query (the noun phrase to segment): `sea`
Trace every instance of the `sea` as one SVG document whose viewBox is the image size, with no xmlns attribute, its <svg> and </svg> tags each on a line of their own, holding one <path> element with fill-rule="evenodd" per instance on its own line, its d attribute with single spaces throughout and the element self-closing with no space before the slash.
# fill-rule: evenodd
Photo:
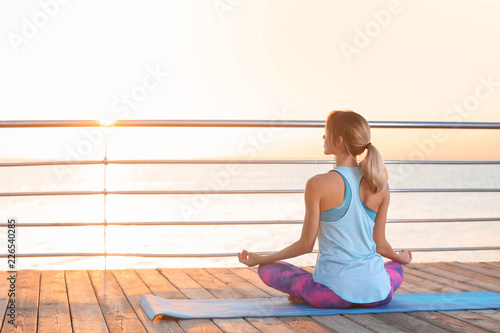
<svg viewBox="0 0 500 333">
<path fill-rule="evenodd" d="M 130 222 L 173 221 L 181 222 L 218 221 L 302 220 L 305 212 L 303 193 L 259 194 L 222 194 L 217 192 L 228 190 L 267 190 L 272 189 L 303 190 L 307 180 L 314 175 L 330 171 L 334 165 L 325 164 L 166 164 L 120 165 L 109 164 L 105 167 L 101 165 L 14 167 L 0 167 L 2 193 L 45 191 L 101 191 L 105 185 L 108 190 L 186 190 L 212 191 L 216 194 L 107 195 L 103 195 L 15 196 L 0 196 L 0 209 L 3 221 L 0 236 L 3 255 L 7 255 L 8 234 L 7 220 L 15 217 L 17 225 L 15 231 L 16 254 L 95 253 L 103 252 L 112 253 L 188 254 L 236 253 L 244 249 L 255 252 L 266 252 L 280 250 L 300 238 L 302 224 L 256 225 L 229 225 L 111 226 L 23 227 L 22 223 L 61 222 Z M 491 222 L 387 223 L 385 236 L 395 249 L 500 246 L 500 220 Z M 500 192 L 470 193 L 395 193 L 391 194 L 388 219 L 465 218 L 500 218 Z M 500 188 L 500 165 L 398 165 L 388 164 L 390 189 L 441 188 Z M 79 257 L 50 255 L 46 257 L 16 257 L 16 269 L 105 269 L 175 267 L 232 267 L 241 265 L 234 255 L 227 257 L 182 258 L 104 257 Z M 451 251 L 413 252 L 413 262 L 452 261 L 500 261 L 500 251 Z M 313 253 L 288 260 L 296 265 L 314 265 L 317 255 Z M 6 256 L 0 266 L 0 270 L 9 270 Z"/>
</svg>

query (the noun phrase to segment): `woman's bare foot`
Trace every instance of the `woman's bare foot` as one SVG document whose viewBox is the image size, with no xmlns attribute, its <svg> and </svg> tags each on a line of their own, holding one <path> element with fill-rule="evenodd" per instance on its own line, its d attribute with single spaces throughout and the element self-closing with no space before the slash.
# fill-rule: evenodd
<svg viewBox="0 0 500 333">
<path fill-rule="evenodd" d="M 300 304 L 307 304 L 306 302 L 301 299 L 291 295 L 289 295 L 288 298 L 289 301 L 293 303 Z"/>
</svg>

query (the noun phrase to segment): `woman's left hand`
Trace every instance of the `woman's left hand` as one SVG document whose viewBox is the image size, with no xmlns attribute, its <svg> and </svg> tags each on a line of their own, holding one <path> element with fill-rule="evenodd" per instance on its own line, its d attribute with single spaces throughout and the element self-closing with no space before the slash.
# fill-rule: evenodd
<svg viewBox="0 0 500 333">
<path fill-rule="evenodd" d="M 411 251 L 406 250 L 408 249 L 404 249 L 398 253 L 400 258 L 400 260 L 399 262 L 404 265 L 411 263 L 412 259 L 412 255 Z"/>
<path fill-rule="evenodd" d="M 238 253 L 238 258 L 240 262 L 250 267 L 257 265 L 261 263 L 262 256 L 261 255 L 244 250 L 240 253 Z"/>
</svg>

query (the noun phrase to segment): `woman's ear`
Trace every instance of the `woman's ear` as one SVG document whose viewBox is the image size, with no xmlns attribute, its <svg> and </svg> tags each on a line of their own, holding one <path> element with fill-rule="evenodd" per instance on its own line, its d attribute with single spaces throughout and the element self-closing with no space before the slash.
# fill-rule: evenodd
<svg viewBox="0 0 500 333">
<path fill-rule="evenodd" d="M 340 148 L 342 146 L 343 142 L 343 138 L 340 136 L 339 136 L 336 141 L 337 141 L 336 144 L 337 148 Z"/>
</svg>

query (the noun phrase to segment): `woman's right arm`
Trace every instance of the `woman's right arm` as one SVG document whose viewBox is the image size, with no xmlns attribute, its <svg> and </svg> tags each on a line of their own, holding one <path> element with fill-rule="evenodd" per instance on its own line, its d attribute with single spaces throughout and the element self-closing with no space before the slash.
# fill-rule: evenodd
<svg viewBox="0 0 500 333">
<path fill-rule="evenodd" d="M 385 228 L 388 208 L 390 200 L 390 192 L 389 185 L 387 185 L 384 191 L 384 197 L 380 205 L 376 216 L 374 229 L 373 230 L 373 238 L 376 244 L 376 252 L 382 256 L 401 264 L 409 264 L 412 260 L 412 253 L 406 249 L 405 249 L 398 253 L 399 252 L 394 251 L 391 245 L 386 239 L 385 232 Z"/>
<path fill-rule="evenodd" d="M 244 250 L 237 255 L 240 262 L 250 267 L 255 265 L 271 263 L 277 261 L 295 257 L 303 254 L 310 253 L 313 249 L 319 230 L 320 216 L 320 203 L 322 191 L 321 191 L 323 180 L 316 175 L 307 181 L 304 193 L 305 205 L 305 209 L 306 211 L 300 239 L 282 250 L 269 255 L 261 255 Z"/>
</svg>

